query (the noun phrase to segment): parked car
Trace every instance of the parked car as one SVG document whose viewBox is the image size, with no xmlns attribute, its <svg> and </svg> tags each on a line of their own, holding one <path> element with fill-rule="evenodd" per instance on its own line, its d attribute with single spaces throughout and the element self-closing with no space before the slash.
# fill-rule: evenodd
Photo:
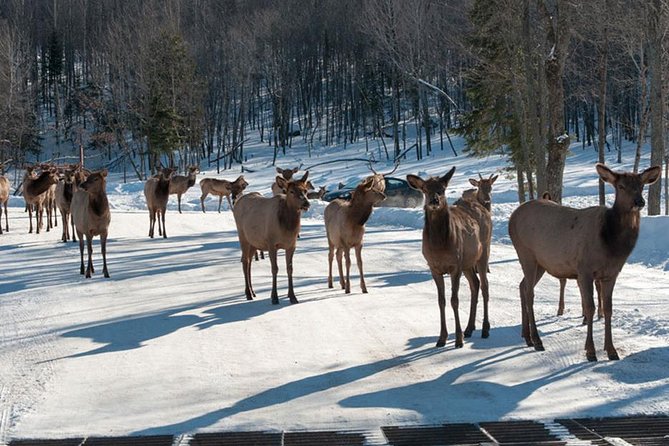
<svg viewBox="0 0 669 446">
<path fill-rule="evenodd" d="M 379 207 L 400 207 L 407 208 L 418 207 L 423 204 L 423 195 L 421 192 L 411 188 L 407 182 L 403 179 L 392 177 L 384 177 L 386 187 L 385 192 L 387 198 L 375 205 Z M 349 200 L 353 191 L 361 180 L 356 180 L 343 185 L 337 190 L 326 193 L 322 199 L 329 202 L 339 198 L 340 199 Z"/>
</svg>

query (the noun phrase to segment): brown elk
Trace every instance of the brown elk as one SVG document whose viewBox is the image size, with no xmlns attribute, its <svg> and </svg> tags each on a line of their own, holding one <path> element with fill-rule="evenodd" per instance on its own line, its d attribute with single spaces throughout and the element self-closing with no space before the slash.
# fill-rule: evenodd
<svg viewBox="0 0 669 446">
<path fill-rule="evenodd" d="M 290 181 L 295 173 L 299 172 L 299 167 L 284 169 L 276 167 L 276 172 L 280 174 L 286 181 Z M 271 186 L 273 196 L 276 196 L 280 194 L 285 194 L 285 190 L 283 190 L 276 180 Z M 313 190 L 313 185 L 312 188 Z"/>
<path fill-rule="evenodd" d="M 479 232 L 479 238 L 482 249 L 481 256 L 476 269 L 477 275 L 474 276 L 475 287 L 480 289 L 482 294 L 484 311 L 482 329 L 482 338 L 488 338 L 490 328 L 489 319 L 489 285 L 487 277 L 489 270 L 489 263 L 492 233 L 491 200 L 492 185 L 498 177 L 492 175 L 487 179 L 480 178 L 480 180 L 470 179 L 471 184 L 477 187 L 474 199 L 467 198 L 467 190 L 462 197 L 453 204 L 467 213 L 478 222 Z M 470 337 L 475 329 L 475 320 L 477 311 L 478 299 L 478 294 L 470 301 L 470 311 L 468 324 L 464 332 L 464 337 Z"/>
<path fill-rule="evenodd" d="M 163 235 L 163 238 L 167 238 L 165 224 L 165 214 L 169 197 L 169 193 L 170 183 L 174 170 L 170 168 L 163 168 L 156 177 L 149 178 L 145 183 L 144 188 L 144 193 L 146 200 L 150 218 L 149 237 L 153 238 L 156 220 L 158 221 L 159 236 Z"/>
<path fill-rule="evenodd" d="M 440 347 L 445 345 L 447 337 L 445 314 L 445 293 L 444 274 L 449 274 L 451 279 L 451 303 L 455 319 L 455 348 L 463 347 L 463 334 L 461 328 L 458 309 L 459 303 L 458 296 L 460 277 L 464 274 L 470 285 L 472 302 L 478 298 L 478 281 L 476 277 L 476 270 L 485 271 L 487 266 L 481 255 L 483 251 L 478 223 L 468 212 L 457 206 L 449 206 L 445 194 L 447 186 L 455 171 L 454 167 L 442 177 L 434 177 L 424 180 L 415 175 L 408 175 L 407 180 L 411 186 L 424 194 L 425 221 L 422 240 L 422 251 L 430 269 L 437 288 L 438 300 L 440 312 L 440 334 L 436 346 Z"/>
<path fill-rule="evenodd" d="M 232 210 L 237 197 L 240 196 L 248 185 L 248 183 L 242 174 L 234 181 L 230 181 L 222 179 L 216 179 L 208 178 L 200 180 L 200 185 L 202 192 L 200 199 L 202 211 L 205 212 L 204 199 L 210 194 L 219 197 L 218 212 L 221 213 L 221 206 L 223 197 L 226 197 L 229 204 L 229 208 Z"/>
<path fill-rule="evenodd" d="M 4 176 L 0 176 L 0 234 L 3 233 L 1 224 L 3 208 L 4 208 L 5 217 L 6 225 L 5 229 L 8 233 L 9 229 L 8 220 L 8 204 L 10 193 L 10 183 L 8 179 Z"/>
<path fill-rule="evenodd" d="M 251 266 L 254 254 L 259 250 L 268 251 L 272 270 L 272 285 L 271 300 L 272 304 L 278 304 L 277 281 L 278 266 L 277 261 L 277 249 L 285 249 L 286 266 L 288 279 L 288 296 L 291 303 L 298 303 L 293 286 L 293 257 L 300 228 L 301 212 L 309 208 L 310 204 L 306 196 L 307 190 L 306 182 L 308 175 L 308 171 L 299 181 L 288 181 L 278 175 L 276 181 L 287 193 L 270 198 L 264 197 L 257 193 L 248 194 L 241 197 L 236 204 L 233 211 L 242 252 L 242 264 L 245 282 L 245 296 L 249 300 L 256 296 L 251 283 Z"/>
<path fill-rule="evenodd" d="M 85 274 L 85 278 L 90 278 L 94 270 L 92 259 L 92 241 L 94 236 L 99 236 L 103 261 L 103 274 L 106 279 L 110 277 L 107 266 L 106 257 L 106 245 L 111 215 L 106 192 L 106 179 L 108 171 L 104 170 L 90 174 L 84 182 L 78 185 L 77 189 L 72 198 L 71 211 L 79 244 L 81 261 L 80 274 Z M 84 271 L 84 235 L 87 243 L 88 261 L 87 266 Z"/>
<path fill-rule="evenodd" d="M 382 190 L 375 188 L 375 178 L 368 177 L 360 183 L 352 193 L 350 201 L 339 199 L 333 201 L 326 206 L 324 213 L 324 219 L 329 248 L 328 259 L 328 287 L 333 288 L 332 262 L 336 252 L 337 261 L 341 286 L 345 293 L 350 293 L 350 270 L 351 264 L 350 249 L 354 247 L 360 278 L 360 286 L 363 293 L 367 293 L 363 272 L 363 265 L 361 253 L 366 222 L 371 215 L 373 206 L 386 198 Z M 344 279 L 342 263 L 342 252 L 346 261 L 346 278 Z"/>
<path fill-rule="evenodd" d="M 197 174 L 200 173 L 199 166 L 188 166 L 188 173 L 186 176 L 178 175 L 174 175 L 170 181 L 169 194 L 171 195 L 176 194 L 178 201 L 178 212 L 182 214 L 181 207 L 181 199 L 182 195 L 186 193 L 188 189 L 195 184 Z"/>
<path fill-rule="evenodd" d="M 75 186 L 76 176 L 76 167 L 75 170 L 71 169 L 64 170 L 63 176 L 56 186 L 55 197 L 56 203 L 61 215 L 62 221 L 62 241 L 66 242 L 70 239 L 76 243 L 76 239 L 74 235 L 74 224 L 72 220 L 73 231 L 71 237 L 69 228 L 71 217 L 71 204 L 76 185 Z"/>
<path fill-rule="evenodd" d="M 33 232 L 32 215 L 33 211 L 35 212 L 36 226 L 36 232 L 38 235 L 43 224 L 43 215 L 44 211 L 43 207 L 47 198 L 47 192 L 51 186 L 56 184 L 58 180 L 56 169 L 44 170 L 39 176 L 33 176 L 31 171 L 27 171 L 24 177 L 23 188 L 23 193 L 29 214 L 30 224 L 29 233 Z M 47 225 L 47 232 L 50 230 Z"/>
<path fill-rule="evenodd" d="M 661 168 L 655 165 L 639 174 L 614 172 L 602 164 L 597 164 L 596 169 L 600 178 L 615 187 L 615 201 L 612 208 L 601 206 L 579 209 L 563 206 L 548 200 L 535 200 L 524 203 L 513 212 L 509 221 L 509 234 L 517 253 L 524 275 L 519 287 L 522 313 L 522 335 L 528 345 L 542 352 L 544 348 L 538 333 L 534 313 L 534 288 L 545 272 L 555 277 L 576 279 L 580 289 L 582 305 L 587 321 L 587 332 L 585 346 L 586 358 L 590 361 L 597 361 L 593 337 L 593 319 L 595 308 L 593 297 L 593 282 L 599 280 L 605 325 L 605 338 L 604 347 L 610 360 L 615 360 L 619 357 L 612 340 L 611 326 L 613 289 L 618 275 L 636 243 L 639 234 L 640 210 L 645 204 L 642 194 L 644 185 L 654 183 L 661 176 Z"/>
<path fill-rule="evenodd" d="M 327 191 L 325 186 L 321 186 L 318 191 L 312 191 L 308 192 L 307 197 L 310 199 L 319 199 L 320 201 Z"/>
</svg>

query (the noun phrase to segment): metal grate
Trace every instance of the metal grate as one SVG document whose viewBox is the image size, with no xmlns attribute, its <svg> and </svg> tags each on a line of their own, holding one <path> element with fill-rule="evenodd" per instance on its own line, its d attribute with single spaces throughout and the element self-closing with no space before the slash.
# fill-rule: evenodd
<svg viewBox="0 0 669 446">
<path fill-rule="evenodd" d="M 449 424 L 438 426 L 405 427 L 390 426 L 381 428 L 390 445 L 395 446 L 435 446 L 442 445 L 446 446 L 465 445 L 476 445 L 482 442 L 489 442 L 490 438 L 485 435 L 475 424 Z"/>
<path fill-rule="evenodd" d="M 165 436 L 146 436 L 124 437 L 90 437 L 85 439 L 82 446 L 172 446 L 174 440 L 173 436 L 163 435 Z"/>
<path fill-rule="evenodd" d="M 553 445 L 558 446 L 567 444 L 553 434 L 541 423 L 533 421 L 506 421 L 502 422 L 494 422 L 480 423 L 480 427 L 484 430 L 499 444 L 528 445 L 534 445 L 538 444 L 545 445 Z"/>
<path fill-rule="evenodd" d="M 580 439 L 595 440 L 593 439 L 619 438 L 633 445 L 645 446 L 664 445 L 669 445 L 669 416 L 634 416 L 632 417 L 618 417 L 612 418 L 560 420 L 555 420 L 568 428 L 573 435 Z"/>
<path fill-rule="evenodd" d="M 282 446 L 282 433 L 256 432 L 223 432 L 221 433 L 210 433 L 196 434 L 190 442 L 190 446 Z"/>
<path fill-rule="evenodd" d="M 310 446 L 314 445 L 325 446 L 363 446 L 365 443 L 365 437 L 362 433 L 348 432 L 320 431 L 322 432 L 290 432 L 284 434 L 283 446 Z"/>
<path fill-rule="evenodd" d="M 72 439 L 46 440 L 32 439 L 28 439 L 14 440 L 9 443 L 9 446 L 77 446 L 81 445 L 84 440 L 83 438 L 74 438 Z"/>
</svg>

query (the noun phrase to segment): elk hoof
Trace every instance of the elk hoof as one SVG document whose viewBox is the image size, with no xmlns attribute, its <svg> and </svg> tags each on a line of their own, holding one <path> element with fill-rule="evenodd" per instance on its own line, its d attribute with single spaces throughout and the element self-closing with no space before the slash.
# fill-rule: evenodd
<svg viewBox="0 0 669 446">
<path fill-rule="evenodd" d="M 363 288 L 362 291 L 363 294 L 368 294 L 368 292 L 366 288 Z"/>
<path fill-rule="evenodd" d="M 463 333 L 465 338 L 467 338 L 471 337 L 473 332 L 475 329 L 476 328 L 471 328 L 467 327 Z"/>
<path fill-rule="evenodd" d="M 290 303 L 293 304 L 298 304 L 299 302 L 296 297 L 293 296 L 293 297 L 288 298 L 290 299 Z"/>
<path fill-rule="evenodd" d="M 618 354 L 614 350 L 614 352 L 608 354 L 608 359 L 611 360 L 618 360 L 620 359 Z"/>
<path fill-rule="evenodd" d="M 345 294 L 350 294 L 351 293 L 350 289 L 345 289 Z"/>
<path fill-rule="evenodd" d="M 333 285 L 334 284 L 328 283 L 328 288 L 330 289 L 334 288 Z"/>
<path fill-rule="evenodd" d="M 446 345 L 446 341 L 444 340 L 439 339 L 436 344 L 436 347 L 444 347 Z"/>
<path fill-rule="evenodd" d="M 595 362 L 597 361 L 597 357 L 595 353 L 590 353 L 586 352 L 586 357 L 589 362 Z"/>
<path fill-rule="evenodd" d="M 105 278 L 110 278 L 110 276 L 108 272 L 107 271 L 103 271 L 105 272 L 103 273 Z"/>
<path fill-rule="evenodd" d="M 279 302 L 278 297 L 272 297 L 271 300 L 271 304 L 274 305 L 279 305 Z"/>
<path fill-rule="evenodd" d="M 490 328 L 490 324 L 486 322 L 484 322 L 482 330 L 482 338 L 488 338 L 489 336 Z"/>
<path fill-rule="evenodd" d="M 536 342 L 538 343 L 534 343 L 534 347 L 535 351 L 545 351 L 545 349 L 541 342 Z"/>
<path fill-rule="evenodd" d="M 463 341 L 456 341 L 455 344 L 455 348 L 462 348 L 463 346 Z"/>
</svg>

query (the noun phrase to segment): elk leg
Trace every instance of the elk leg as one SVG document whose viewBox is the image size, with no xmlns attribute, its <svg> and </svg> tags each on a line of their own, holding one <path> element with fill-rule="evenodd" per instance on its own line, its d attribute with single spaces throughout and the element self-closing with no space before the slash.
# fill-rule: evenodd
<svg viewBox="0 0 669 446">
<path fill-rule="evenodd" d="M 161 217 L 162 211 L 158 210 L 156 213 L 156 217 L 158 225 L 159 235 L 159 237 L 163 235 L 163 226 L 161 223 Z"/>
<path fill-rule="evenodd" d="M 602 289 L 602 285 L 600 280 L 596 280 L 595 283 L 595 287 L 597 292 L 598 302 L 597 312 L 598 320 L 600 320 L 603 316 L 604 318 L 603 302 Z"/>
<path fill-rule="evenodd" d="M 33 225 L 32 218 L 33 210 L 31 205 L 27 203 L 26 207 L 28 211 L 29 215 L 29 221 L 30 225 L 29 229 L 29 233 L 32 233 L 33 231 Z"/>
<path fill-rule="evenodd" d="M 163 238 L 167 238 L 165 222 L 165 217 L 166 209 L 162 209 L 161 213 L 160 214 L 162 222 Z"/>
<path fill-rule="evenodd" d="M 538 265 L 534 259 L 523 261 L 521 259 L 521 264 L 524 274 L 524 285 L 522 281 L 520 286 L 524 286 L 524 299 L 521 294 L 521 299 L 524 303 L 524 309 L 526 320 L 527 328 L 523 327 L 523 332 L 528 346 L 534 346 L 535 351 L 544 351 L 543 345 L 538 333 L 534 313 L 534 288 L 543 275 L 545 270 Z"/>
<path fill-rule="evenodd" d="M 600 308 L 603 310 L 605 327 L 605 343 L 604 347 L 607 353 L 609 360 L 618 360 L 619 356 L 613 344 L 611 328 L 612 306 L 612 294 L 616 282 L 616 278 L 605 281 L 598 281 L 599 286 L 598 287 L 601 291 L 601 303 Z"/>
<path fill-rule="evenodd" d="M 286 256 L 285 254 L 287 272 L 288 282 L 288 296 L 292 304 L 299 303 L 295 295 L 293 285 L 293 262 L 294 248 L 290 249 L 286 249 Z"/>
<path fill-rule="evenodd" d="M 81 261 L 80 266 L 80 274 L 83 275 L 85 274 L 84 261 L 84 246 L 83 233 L 77 231 L 77 236 L 79 241 L 80 253 L 80 257 Z"/>
<path fill-rule="evenodd" d="M 150 223 L 148 236 L 151 238 L 153 238 L 154 220 L 153 210 L 149 210 L 149 213 Z"/>
<path fill-rule="evenodd" d="M 68 233 L 69 227 L 67 223 L 67 216 L 61 212 L 61 216 L 63 224 L 62 225 L 62 236 L 61 238 L 63 242 L 67 242 L 69 238 Z"/>
<path fill-rule="evenodd" d="M 252 249 L 244 243 L 242 245 L 242 256 L 241 260 L 243 271 L 245 283 L 245 295 L 247 300 L 253 300 L 253 295 L 250 284 L 251 280 L 250 275 L 251 263 L 250 256 Z"/>
<path fill-rule="evenodd" d="M 277 288 L 277 277 L 278 271 L 277 256 L 277 252 L 276 247 L 270 246 L 269 252 L 269 256 L 271 265 L 272 279 L 272 283 L 271 302 L 274 306 L 279 304 Z"/>
<path fill-rule="evenodd" d="M 178 204 L 178 211 L 180 214 L 182 213 L 181 208 L 181 194 L 177 194 Z"/>
<path fill-rule="evenodd" d="M 476 327 L 475 319 L 476 319 L 477 308 L 478 298 L 478 294 L 480 286 L 480 282 L 474 270 L 466 270 L 464 274 L 469 284 L 471 294 L 470 305 L 470 312 L 469 317 L 468 324 L 464 332 L 464 337 L 467 338 L 471 337 L 472 334 Z"/>
<path fill-rule="evenodd" d="M 226 195 L 226 198 L 228 202 L 229 206 L 229 210 L 233 210 L 233 205 L 231 199 L 229 195 Z"/>
<path fill-rule="evenodd" d="M 483 311 L 484 309 L 482 328 L 482 338 L 488 338 L 490 329 L 489 314 L 489 283 L 487 277 L 487 266 L 480 268 L 480 274 L 479 272 L 480 280 L 480 287 L 483 299 Z"/>
<path fill-rule="evenodd" d="M 0 207 L 0 233 L 1 235 L 3 233 L 2 228 L 1 221 L 2 219 L 2 215 L 3 211 L 1 205 Z M 6 210 L 5 212 L 5 217 L 6 215 Z M 8 229 L 7 230 L 8 232 Z"/>
<path fill-rule="evenodd" d="M 110 278 L 110 276 L 108 270 L 106 258 L 106 250 L 107 234 L 101 234 L 100 236 L 101 252 L 103 260 L 103 274 L 105 278 Z"/>
<path fill-rule="evenodd" d="M 455 347 L 460 349 L 463 345 L 463 333 L 461 327 L 459 316 L 459 300 L 458 295 L 460 280 L 462 273 L 458 271 L 458 272 L 450 274 L 451 280 L 451 306 L 453 310 L 454 314 L 455 322 Z"/>
<path fill-rule="evenodd" d="M 6 231 L 9 232 L 8 218 L 7 203 L 6 201 L 4 204 L 4 208 L 6 224 Z"/>
<path fill-rule="evenodd" d="M 75 236 L 76 232 L 76 228 L 74 222 L 73 216 L 71 212 L 70 215 L 70 220 L 72 231 L 71 230 L 72 236 L 72 241 L 76 243 L 76 241 L 77 241 Z"/>
<path fill-rule="evenodd" d="M 329 241 L 328 242 L 328 288 L 333 288 L 333 280 L 332 265 L 334 258 L 334 254 L 335 248 L 333 244 Z"/>
<path fill-rule="evenodd" d="M 342 260 L 343 252 L 341 248 L 337 248 L 336 253 L 336 257 L 338 265 L 338 267 L 340 282 L 341 289 L 345 289 L 345 284 L 343 270 L 343 265 Z"/>
<path fill-rule="evenodd" d="M 440 333 L 439 338 L 437 342 L 436 347 L 441 347 L 445 346 L 447 337 L 447 330 L 445 316 L 445 285 L 443 275 L 439 273 L 432 271 L 432 276 L 437 288 L 437 292 L 438 302 L 440 314 Z"/>
<path fill-rule="evenodd" d="M 51 205 L 49 204 L 47 204 L 46 209 L 47 220 L 46 225 L 46 232 L 50 232 L 50 228 L 52 227 L 52 214 Z"/>
<path fill-rule="evenodd" d="M 36 214 L 37 231 L 36 232 L 38 235 L 40 232 L 40 230 L 43 226 L 43 209 L 41 205 L 37 205 L 35 210 Z"/>
<path fill-rule="evenodd" d="M 564 313 L 564 301 L 565 295 L 566 279 L 559 279 L 560 287 L 559 302 L 557 315 L 561 317 Z"/>
<path fill-rule="evenodd" d="M 204 200 L 208 194 L 205 194 L 203 193 L 200 198 L 201 204 L 201 208 L 203 213 L 206 213 L 205 209 Z"/>
<path fill-rule="evenodd" d="M 86 234 L 86 241 L 88 257 L 87 268 L 86 267 L 85 277 L 87 278 L 91 278 L 92 268 L 92 237 L 88 234 Z"/>
<path fill-rule="evenodd" d="M 346 265 L 345 291 L 346 294 L 350 294 L 350 272 L 351 264 L 350 251 L 350 247 L 346 247 L 345 249 L 344 247 L 344 254 Z"/>
<path fill-rule="evenodd" d="M 578 285 L 580 290 L 583 310 L 587 321 L 587 332 L 585 346 L 586 358 L 590 361 L 597 361 L 593 338 L 593 319 L 595 310 L 593 296 L 593 279 L 589 274 L 579 273 L 577 279 Z"/>
<path fill-rule="evenodd" d="M 362 244 L 360 244 L 355 247 L 356 260 L 360 276 L 360 286 L 363 294 L 364 293 L 368 293 L 366 286 L 366 284 L 364 279 L 363 268 L 363 264 L 361 252 L 362 248 Z"/>
<path fill-rule="evenodd" d="M 219 213 L 221 212 L 221 208 L 223 196 L 221 195 L 219 195 L 219 199 L 218 212 Z"/>
</svg>

